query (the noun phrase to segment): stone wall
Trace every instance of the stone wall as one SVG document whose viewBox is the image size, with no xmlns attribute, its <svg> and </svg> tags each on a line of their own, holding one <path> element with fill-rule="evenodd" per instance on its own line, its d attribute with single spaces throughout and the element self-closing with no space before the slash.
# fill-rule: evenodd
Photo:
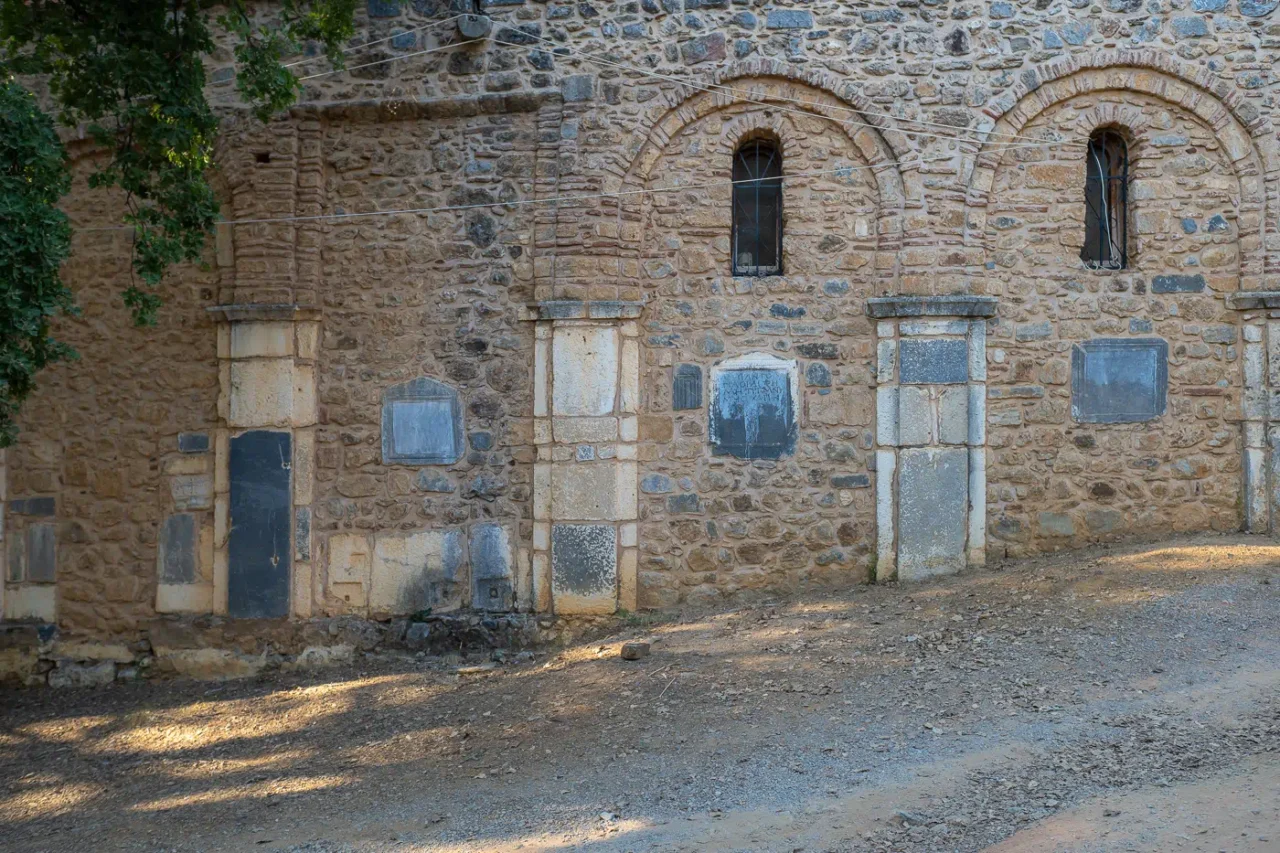
<svg viewBox="0 0 1280 853">
<path fill-rule="evenodd" d="M 1272 529 L 1280 497 L 1267 489 L 1280 429 L 1270 398 L 1280 379 L 1280 235 L 1280 152 L 1273 120 L 1280 21 L 1276 0 L 957 2 L 856 6 L 826 0 L 787 8 L 728 0 L 488 4 L 492 36 L 463 44 L 444 2 L 368 3 L 355 40 L 389 39 L 352 53 L 351 65 L 402 58 L 308 80 L 299 107 L 264 126 L 236 104 L 229 50 L 215 54 L 209 91 L 225 114 L 217 180 L 226 218 L 204 266 L 177 270 L 157 329 L 130 331 L 118 294 L 128 282 L 128 232 L 81 231 L 67 272 L 84 312 L 60 325 L 83 358 L 46 372 L 4 463 L 5 617 L 43 619 L 94 637 L 127 637 L 157 613 L 237 615 L 236 519 L 247 491 L 232 459 L 251 432 L 279 450 L 272 520 L 258 532 L 284 555 L 271 607 L 295 617 L 391 617 L 468 607 L 598 611 L 895 577 L 903 542 L 926 553 L 903 577 L 1120 536 L 1197 529 Z M 731 155 L 753 134 L 776 138 L 784 152 L 784 272 L 768 278 L 733 277 L 729 257 Z M 1131 152 L 1130 268 L 1106 273 L 1082 267 L 1084 140 L 1101 126 L 1126 134 Z M 794 384 L 794 443 L 774 459 L 740 459 L 717 443 L 715 387 L 744 364 L 780 371 Z M 1153 420 L 1093 423 L 1073 410 L 1073 365 L 1113 351 L 1147 359 L 1168 384 Z M 80 184 L 67 207 L 81 226 L 119 221 L 117 201 Z M 947 554 L 924 518 L 950 459 Z M 600 379 L 588 355 L 602 357 L 601 401 L 571 400 L 562 383 Z M 577 535 L 613 556 L 595 563 L 555 557 Z M 582 334 L 610 345 L 577 358 L 556 359 Z M 566 484 L 600 480 L 610 494 L 578 496 Z M 585 597 L 563 583 L 588 576 L 600 588 Z M 942 362 L 966 353 L 958 373 Z"/>
</svg>

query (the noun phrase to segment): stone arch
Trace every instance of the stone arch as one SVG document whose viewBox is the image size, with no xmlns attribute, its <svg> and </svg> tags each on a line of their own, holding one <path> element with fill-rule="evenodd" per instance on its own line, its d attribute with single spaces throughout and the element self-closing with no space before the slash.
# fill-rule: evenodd
<svg viewBox="0 0 1280 853">
<path fill-rule="evenodd" d="M 975 158 L 967 183 L 965 246 L 986 251 L 986 212 L 993 183 L 1006 150 L 999 142 L 1020 134 L 1030 123 L 1056 105 L 1083 94 L 1125 90 L 1150 95 L 1194 117 L 1213 131 L 1241 186 L 1239 212 L 1241 221 L 1239 290 L 1257 290 L 1280 286 L 1280 258 L 1267 253 L 1267 236 L 1278 228 L 1270 219 L 1276 211 L 1267 209 L 1280 198 L 1280 156 L 1268 121 L 1230 87 L 1205 68 L 1189 69 L 1174 59 L 1152 51 L 1100 51 L 1086 56 L 1066 58 L 1026 72 L 1018 83 L 986 109 L 990 119 L 978 128 L 989 136 Z M 1124 125 L 1124 116 L 1098 117 Z"/>
</svg>

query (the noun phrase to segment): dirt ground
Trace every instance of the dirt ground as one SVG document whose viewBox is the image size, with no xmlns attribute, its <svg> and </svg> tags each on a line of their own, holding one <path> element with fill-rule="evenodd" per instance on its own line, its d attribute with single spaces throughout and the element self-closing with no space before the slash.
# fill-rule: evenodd
<svg viewBox="0 0 1280 853">
<path fill-rule="evenodd" d="M 511 659 L 490 670 L 467 672 L 474 661 L 369 657 L 353 667 L 227 683 L 153 683 L 90 691 L 0 692 L 0 849 L 8 851 L 556 851 L 1221 851 L 1280 851 L 1280 548 L 1268 540 L 1233 535 L 1079 552 L 912 587 L 858 587 L 840 595 L 780 600 L 638 626 L 608 641 Z M 620 642 L 640 635 L 654 639 L 653 655 L 636 663 L 619 660 Z"/>
</svg>

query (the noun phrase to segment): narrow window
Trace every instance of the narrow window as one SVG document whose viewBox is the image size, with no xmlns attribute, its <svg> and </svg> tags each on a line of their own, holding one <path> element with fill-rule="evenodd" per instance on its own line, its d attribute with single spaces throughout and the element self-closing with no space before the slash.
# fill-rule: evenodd
<svg viewBox="0 0 1280 853">
<path fill-rule="evenodd" d="M 1096 269 L 1123 269 L 1127 267 L 1127 197 L 1128 163 L 1127 146 L 1120 134 L 1112 130 L 1099 130 L 1091 136 L 1086 154 L 1087 172 L 1085 193 L 1086 209 L 1085 241 L 1080 256 L 1087 266 Z"/>
<path fill-rule="evenodd" d="M 775 144 L 766 140 L 752 140 L 743 144 L 734 155 L 732 174 L 732 212 L 733 274 L 743 276 L 766 276 L 781 274 L 782 244 L 782 170 L 781 153 Z"/>
</svg>

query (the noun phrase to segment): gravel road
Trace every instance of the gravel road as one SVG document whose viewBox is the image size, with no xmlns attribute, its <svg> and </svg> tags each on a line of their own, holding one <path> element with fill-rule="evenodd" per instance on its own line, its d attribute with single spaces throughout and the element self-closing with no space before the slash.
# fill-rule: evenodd
<svg viewBox="0 0 1280 853">
<path fill-rule="evenodd" d="M 90 691 L 0 692 L 0 848 L 10 851 L 544 851 L 1114 851 L 1280 851 L 1280 547 L 1258 537 L 1227 536 L 1100 549 L 1034 560 L 918 586 L 858 587 L 837 595 L 803 596 L 639 623 L 619 635 L 474 671 L 475 660 L 377 657 L 344 668 L 226 683 L 153 683 Z M 623 640 L 651 638 L 653 655 L 633 663 L 618 658 Z"/>
</svg>

